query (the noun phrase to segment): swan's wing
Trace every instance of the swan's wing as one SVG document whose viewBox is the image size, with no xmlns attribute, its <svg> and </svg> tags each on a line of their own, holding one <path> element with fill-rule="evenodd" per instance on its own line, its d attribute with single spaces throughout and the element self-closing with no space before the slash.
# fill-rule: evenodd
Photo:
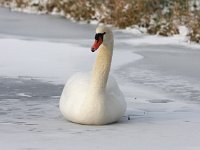
<svg viewBox="0 0 200 150">
<path fill-rule="evenodd" d="M 83 87 L 88 86 L 89 81 L 90 77 L 90 73 L 84 73 L 80 72 L 78 73 L 77 73 L 70 77 L 67 82 L 65 86 L 68 88 L 71 88 L 76 89 L 80 87 Z"/>
<path fill-rule="evenodd" d="M 124 96 L 118 85 L 118 84 L 114 77 L 110 76 L 109 77 L 107 86 L 106 90 L 108 94 L 109 92 L 109 95 L 114 97 L 116 99 L 122 99 L 120 100 L 124 101 Z"/>
<path fill-rule="evenodd" d="M 126 109 L 126 102 L 124 96 L 117 83 L 115 79 L 111 76 L 110 75 L 108 82 L 106 92 L 107 101 L 106 101 L 107 103 L 108 111 L 111 116 L 117 119 L 119 119 L 124 113 Z"/>
<path fill-rule="evenodd" d="M 85 95 L 88 88 L 89 81 L 90 75 L 89 73 L 77 73 L 75 74 L 68 79 L 67 83 L 66 83 L 61 96 L 61 102 L 63 103 L 67 103 L 71 105 L 76 104 L 77 104 L 78 101 L 84 100 Z"/>
<path fill-rule="evenodd" d="M 85 91 L 88 87 L 90 76 L 90 74 L 89 73 L 85 73 L 79 72 L 81 73 L 77 73 L 70 77 L 67 82 L 66 84 L 63 92 L 67 91 L 66 92 L 66 94 L 69 95 L 81 95 L 85 94 Z"/>
</svg>

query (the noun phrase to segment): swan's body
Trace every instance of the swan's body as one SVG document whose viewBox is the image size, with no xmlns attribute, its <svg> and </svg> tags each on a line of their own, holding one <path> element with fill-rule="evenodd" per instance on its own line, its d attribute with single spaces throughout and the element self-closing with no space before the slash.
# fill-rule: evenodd
<svg viewBox="0 0 200 150">
<path fill-rule="evenodd" d="M 65 118 L 73 122 L 83 124 L 93 124 L 98 125 L 107 124 L 118 121 L 123 115 L 126 109 L 126 103 L 123 95 L 118 86 L 116 81 L 111 77 L 109 77 L 109 73 L 112 59 L 113 47 L 113 35 L 111 31 L 106 27 L 101 26 L 96 29 L 96 43 L 94 43 L 92 51 L 94 51 L 99 48 L 97 58 L 91 74 L 79 73 L 71 77 L 65 86 L 60 100 L 60 109 Z"/>
</svg>

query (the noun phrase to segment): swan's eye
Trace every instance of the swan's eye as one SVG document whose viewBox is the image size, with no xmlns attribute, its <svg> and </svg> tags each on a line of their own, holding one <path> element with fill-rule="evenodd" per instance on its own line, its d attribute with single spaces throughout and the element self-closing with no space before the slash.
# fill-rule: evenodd
<svg viewBox="0 0 200 150">
<path fill-rule="evenodd" d="M 97 40 L 97 41 L 101 38 L 103 41 L 103 37 L 105 33 L 106 35 L 105 31 L 104 33 L 97 33 L 95 36 L 95 40 Z"/>
</svg>

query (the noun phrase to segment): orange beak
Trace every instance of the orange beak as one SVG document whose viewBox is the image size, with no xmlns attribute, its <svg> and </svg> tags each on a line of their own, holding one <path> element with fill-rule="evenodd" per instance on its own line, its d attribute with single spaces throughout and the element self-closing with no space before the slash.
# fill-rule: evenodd
<svg viewBox="0 0 200 150">
<path fill-rule="evenodd" d="M 95 40 L 95 41 L 92 47 L 91 46 L 91 51 L 94 52 L 97 50 L 102 43 L 103 41 L 100 37 L 99 40 Z"/>
</svg>

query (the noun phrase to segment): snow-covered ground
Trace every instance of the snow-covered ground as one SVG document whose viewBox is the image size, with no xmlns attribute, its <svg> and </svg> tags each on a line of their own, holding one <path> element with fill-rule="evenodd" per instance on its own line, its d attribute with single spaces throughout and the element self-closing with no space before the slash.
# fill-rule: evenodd
<svg viewBox="0 0 200 150">
<path fill-rule="evenodd" d="M 37 78 L 42 78 L 45 80 L 63 84 L 72 73 L 83 71 L 90 71 L 95 58 L 95 54 L 90 51 L 90 48 L 83 47 L 72 44 L 66 43 L 61 43 L 38 41 L 29 41 L 14 39 L 0 39 L 0 53 L 3 55 L 0 55 L 0 62 L 1 66 L 0 68 L 1 76 L 17 77 L 20 76 L 31 76 Z M 135 54 L 130 51 L 125 51 L 119 50 L 114 54 L 113 63 L 113 67 L 116 68 L 124 64 L 126 64 L 138 59 L 142 58 L 142 56 Z M 92 40 L 84 41 L 92 45 Z"/>
<path fill-rule="evenodd" d="M 95 25 L 86 25 L 69 22 L 58 17 L 47 16 L 29 15 L 18 13 L 12 13 L 5 9 L 0 8 L 0 101 L 0 145 L 1 149 L 9 150 L 38 149 L 42 150 L 46 149 L 50 150 L 79 149 L 112 149 L 116 150 L 126 149 L 147 150 L 145 149 L 160 150 L 200 150 L 200 108 L 199 104 L 200 100 L 200 46 L 192 44 L 186 43 L 182 37 L 163 38 L 156 36 L 147 36 L 131 34 L 115 30 L 115 48 L 111 73 L 117 80 L 126 98 L 128 105 L 128 109 L 125 116 L 118 123 L 104 126 L 85 126 L 71 123 L 63 119 L 58 109 L 59 97 L 65 82 L 70 75 L 79 71 L 84 72 L 90 70 L 94 61 L 96 53 L 90 53 L 90 47 L 93 41 Z"/>
</svg>

